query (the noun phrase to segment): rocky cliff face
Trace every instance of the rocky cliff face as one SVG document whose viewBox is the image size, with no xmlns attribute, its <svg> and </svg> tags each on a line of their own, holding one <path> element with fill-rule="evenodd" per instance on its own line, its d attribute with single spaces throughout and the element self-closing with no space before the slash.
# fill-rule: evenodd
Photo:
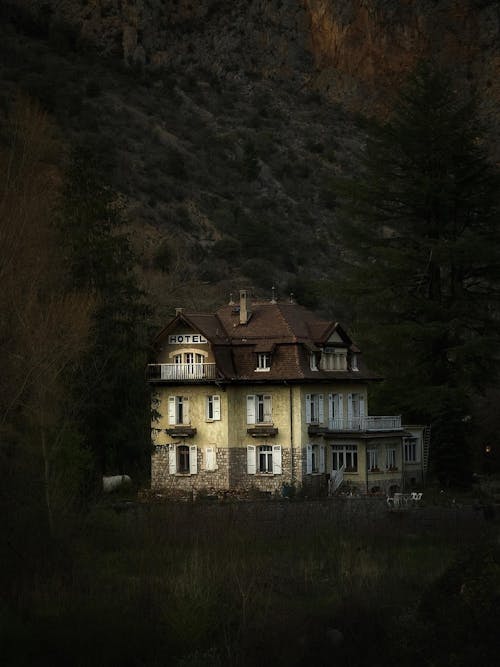
<svg viewBox="0 0 500 667">
<path fill-rule="evenodd" d="M 309 42 L 317 72 L 317 85 L 341 98 L 345 96 L 361 99 L 359 93 L 368 94 L 369 99 L 382 103 L 386 91 L 398 85 L 419 59 L 432 59 L 454 69 L 459 77 L 480 87 L 498 87 L 498 75 L 500 64 L 499 38 L 500 26 L 500 6 L 498 2 L 466 0 L 427 0 L 394 2 L 390 0 L 360 0 L 337 2 L 333 0 L 304 0 L 309 22 Z"/>
<path fill-rule="evenodd" d="M 354 107 L 383 106 L 387 91 L 398 85 L 418 59 L 431 57 L 453 67 L 462 78 L 482 88 L 493 88 L 493 98 L 500 98 L 500 4 L 491 0 L 424 0 L 395 2 L 390 0 L 60 0 L 10 0 L 49 21 L 63 20 L 74 26 L 80 36 L 96 45 L 101 53 L 115 55 L 129 63 L 149 66 L 199 62 L 221 76 L 231 78 L 252 75 L 283 78 L 298 77 L 335 99 Z"/>
<path fill-rule="evenodd" d="M 306 303 L 305 294 L 320 294 L 322 304 L 335 297 L 336 271 L 342 251 L 336 240 L 337 220 L 334 177 L 355 171 L 354 157 L 364 138 L 352 112 L 386 114 L 392 94 L 418 59 L 431 57 L 454 68 L 458 86 L 476 86 L 494 122 L 490 124 L 491 149 L 500 155 L 500 124 L 495 122 L 500 94 L 500 3 L 470 0 L 96 0 L 2 0 L 0 8 L 0 76 L 0 115 L 18 88 L 39 100 L 58 122 L 69 145 L 90 145 L 106 162 L 106 177 L 125 204 L 128 219 L 136 231 L 149 282 L 164 307 L 168 294 L 185 296 L 193 306 L 208 284 L 226 293 L 228 283 L 294 291 Z"/>
</svg>

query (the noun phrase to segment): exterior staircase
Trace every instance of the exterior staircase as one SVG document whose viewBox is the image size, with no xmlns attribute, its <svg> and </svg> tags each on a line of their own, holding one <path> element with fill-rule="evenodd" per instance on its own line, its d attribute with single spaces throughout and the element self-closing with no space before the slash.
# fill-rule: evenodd
<svg viewBox="0 0 500 667">
<path fill-rule="evenodd" d="M 429 461 L 430 449 L 431 429 L 430 425 L 424 428 L 423 436 L 423 440 L 422 444 L 423 448 L 423 471 L 424 483 L 425 483 L 427 475 Z"/>
<path fill-rule="evenodd" d="M 333 496 L 341 486 L 343 482 L 344 478 L 345 464 L 338 470 L 332 470 L 330 474 L 330 478 L 328 481 L 328 495 Z"/>
</svg>

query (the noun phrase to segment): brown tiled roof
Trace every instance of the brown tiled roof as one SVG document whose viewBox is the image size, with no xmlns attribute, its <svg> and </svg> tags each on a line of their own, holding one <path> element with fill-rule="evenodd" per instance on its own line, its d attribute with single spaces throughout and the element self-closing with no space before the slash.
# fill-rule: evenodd
<svg viewBox="0 0 500 667">
<path fill-rule="evenodd" d="M 218 309 L 215 314 L 178 314 L 157 337 L 157 342 L 182 322 L 201 332 L 212 344 L 219 373 L 228 380 L 260 382 L 303 380 L 307 381 L 336 380 L 360 380 L 379 379 L 364 366 L 362 359 L 358 358 L 358 371 L 313 371 L 310 367 L 310 354 L 324 345 L 333 332 L 337 332 L 344 344 L 354 352 L 360 351 L 338 323 L 321 319 L 301 305 L 288 303 L 254 302 L 250 305 L 251 316 L 246 324 L 240 324 L 239 307 L 232 305 L 226 305 Z M 257 352 L 270 352 L 272 357 L 270 370 L 257 370 Z"/>
</svg>

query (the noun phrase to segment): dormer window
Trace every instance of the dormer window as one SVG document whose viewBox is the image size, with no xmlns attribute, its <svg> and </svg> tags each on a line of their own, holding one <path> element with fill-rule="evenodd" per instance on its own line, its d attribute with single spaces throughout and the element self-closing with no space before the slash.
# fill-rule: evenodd
<svg viewBox="0 0 500 667">
<path fill-rule="evenodd" d="M 257 354 L 257 366 L 256 371 L 269 371 L 271 366 L 271 354 L 266 352 Z"/>
<path fill-rule="evenodd" d="M 343 348 L 325 347 L 322 354 L 321 363 L 322 370 L 331 371 L 347 371 L 347 349 Z"/>
</svg>

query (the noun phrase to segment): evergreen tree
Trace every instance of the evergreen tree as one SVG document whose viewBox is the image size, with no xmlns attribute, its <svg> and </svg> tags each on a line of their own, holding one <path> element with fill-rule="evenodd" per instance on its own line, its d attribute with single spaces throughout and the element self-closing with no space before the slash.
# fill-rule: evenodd
<svg viewBox="0 0 500 667">
<path fill-rule="evenodd" d="M 67 269 L 75 288 L 89 290 L 95 297 L 97 305 L 94 313 L 92 331 L 92 344 L 82 365 L 76 391 L 83 393 L 82 427 L 88 444 L 94 452 L 101 472 L 122 471 L 145 464 L 149 448 L 148 423 L 148 395 L 144 379 L 148 335 L 146 324 L 150 314 L 136 276 L 136 261 L 127 236 L 123 230 L 123 219 L 115 193 L 106 183 L 105 175 L 101 174 L 99 156 L 85 148 L 79 147 L 73 151 L 61 203 L 61 226 L 64 233 L 67 256 Z"/>
<path fill-rule="evenodd" d="M 390 380 L 378 392 L 386 407 L 401 410 L 407 420 L 429 421 L 433 427 L 433 459 L 437 469 L 448 481 L 463 479 L 468 470 L 467 435 L 473 394 L 494 377 L 495 345 L 498 341 L 498 320 L 495 316 L 500 274 L 498 222 L 500 179 L 487 157 L 486 139 L 478 122 L 474 100 L 459 96 L 450 77 L 428 65 L 420 65 L 402 91 L 389 121 L 371 126 L 356 180 L 337 182 L 343 218 L 341 229 L 346 252 L 346 293 L 351 297 L 350 308 L 358 316 L 361 335 L 375 352 L 375 363 Z"/>
</svg>

